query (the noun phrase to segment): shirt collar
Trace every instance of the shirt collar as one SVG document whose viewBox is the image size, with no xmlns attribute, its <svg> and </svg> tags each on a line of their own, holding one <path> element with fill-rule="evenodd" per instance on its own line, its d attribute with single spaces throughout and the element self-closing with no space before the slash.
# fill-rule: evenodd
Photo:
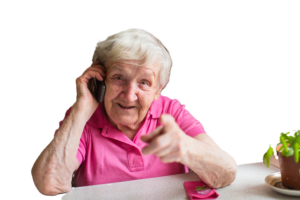
<svg viewBox="0 0 300 200">
<path fill-rule="evenodd" d="M 152 118 L 160 118 L 160 116 L 162 112 L 162 104 L 163 98 L 161 96 L 160 94 L 158 100 L 154 100 L 151 105 L 148 112 L 151 114 Z"/>
</svg>

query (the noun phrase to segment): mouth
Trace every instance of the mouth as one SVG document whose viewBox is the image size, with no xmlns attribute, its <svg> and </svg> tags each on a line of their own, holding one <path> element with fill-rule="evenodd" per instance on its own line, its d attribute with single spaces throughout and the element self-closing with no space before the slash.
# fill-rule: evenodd
<svg viewBox="0 0 300 200">
<path fill-rule="evenodd" d="M 119 106 L 124 109 L 132 109 L 136 107 L 134 106 L 126 106 L 118 103 Z"/>
</svg>

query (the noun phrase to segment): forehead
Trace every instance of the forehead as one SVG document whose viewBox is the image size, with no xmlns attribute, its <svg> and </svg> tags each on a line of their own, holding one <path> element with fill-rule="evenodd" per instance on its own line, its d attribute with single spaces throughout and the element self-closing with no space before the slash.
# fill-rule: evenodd
<svg viewBox="0 0 300 200">
<path fill-rule="evenodd" d="M 159 65 L 155 63 L 152 63 L 147 65 L 139 66 L 132 62 L 127 62 L 125 63 L 121 62 L 118 62 L 114 63 L 110 66 L 108 71 L 116 71 L 133 72 L 137 72 L 139 71 L 145 73 L 149 73 L 153 74 L 154 72 L 154 75 L 158 73 L 159 69 Z"/>
</svg>

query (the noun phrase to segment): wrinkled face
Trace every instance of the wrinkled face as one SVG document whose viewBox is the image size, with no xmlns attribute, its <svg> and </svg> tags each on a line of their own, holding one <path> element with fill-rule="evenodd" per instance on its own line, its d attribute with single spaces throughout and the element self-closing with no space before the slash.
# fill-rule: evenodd
<svg viewBox="0 0 300 200">
<path fill-rule="evenodd" d="M 158 87 L 158 80 L 159 66 L 154 64 L 150 64 L 145 66 L 136 66 L 131 64 L 118 62 L 113 64 L 107 69 L 106 74 L 105 80 L 106 88 L 106 92 L 104 98 L 104 104 L 106 112 L 109 118 L 118 126 L 126 126 L 130 128 L 135 129 L 142 122 L 146 115 L 153 101 L 158 99 L 161 90 Z"/>
</svg>

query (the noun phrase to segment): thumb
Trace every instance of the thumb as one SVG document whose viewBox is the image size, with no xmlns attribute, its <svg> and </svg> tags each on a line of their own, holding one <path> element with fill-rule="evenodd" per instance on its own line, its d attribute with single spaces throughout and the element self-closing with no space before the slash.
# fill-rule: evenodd
<svg viewBox="0 0 300 200">
<path fill-rule="evenodd" d="M 164 129 L 166 132 L 174 128 L 175 125 L 176 127 L 177 123 L 175 121 L 174 117 L 168 114 L 163 114 L 161 115 L 159 120 L 162 125 L 164 128 Z"/>
</svg>

